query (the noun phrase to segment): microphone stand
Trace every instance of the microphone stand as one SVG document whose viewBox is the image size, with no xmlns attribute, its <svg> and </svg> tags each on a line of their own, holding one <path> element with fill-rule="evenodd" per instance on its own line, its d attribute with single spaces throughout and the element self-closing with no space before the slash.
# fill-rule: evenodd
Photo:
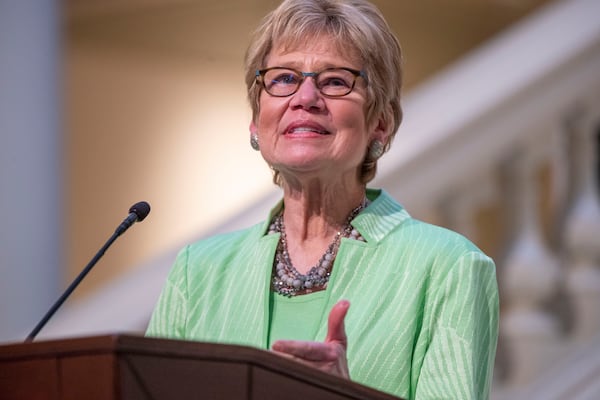
<svg viewBox="0 0 600 400">
<path fill-rule="evenodd" d="M 27 337 L 24 342 L 27 343 L 32 342 L 40 331 L 71 294 L 104 254 L 105 252 L 119 236 L 118 232 L 115 232 L 87 265 L 52 306 L 45 315 Z"/>
<path fill-rule="evenodd" d="M 146 217 L 150 210 L 150 206 L 145 202 L 139 202 L 130 208 L 130 213 L 126 219 L 118 226 L 112 235 L 98 252 L 58 299 L 26 338 L 24 343 L 31 343 L 37 335 L 55 313 L 95 265 L 117 238 L 122 234 L 137 221 L 141 221 Z"/>
</svg>

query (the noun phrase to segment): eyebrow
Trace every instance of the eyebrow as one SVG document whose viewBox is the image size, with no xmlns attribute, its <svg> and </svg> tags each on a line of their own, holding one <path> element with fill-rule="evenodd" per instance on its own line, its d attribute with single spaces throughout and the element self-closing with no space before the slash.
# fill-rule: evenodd
<svg viewBox="0 0 600 400">
<path fill-rule="evenodd" d="M 316 63 L 317 68 L 312 68 L 312 71 L 303 71 L 302 63 L 294 61 L 289 61 L 291 62 L 286 62 L 275 64 L 266 68 L 279 67 L 288 68 L 304 72 L 318 72 L 326 69 L 335 68 L 348 68 L 360 70 L 359 68 L 355 68 L 351 66 L 347 65 L 343 65 L 330 63 Z"/>
</svg>

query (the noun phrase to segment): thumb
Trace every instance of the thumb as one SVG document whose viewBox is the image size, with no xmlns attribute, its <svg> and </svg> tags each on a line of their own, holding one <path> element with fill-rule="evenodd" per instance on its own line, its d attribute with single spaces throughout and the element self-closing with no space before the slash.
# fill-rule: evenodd
<svg viewBox="0 0 600 400">
<path fill-rule="evenodd" d="M 347 346 L 347 336 L 346 336 L 344 320 L 350 305 L 349 301 L 345 300 L 341 300 L 335 304 L 330 313 L 328 319 L 328 330 L 325 343 L 336 342 L 342 345 L 346 350 Z"/>
</svg>

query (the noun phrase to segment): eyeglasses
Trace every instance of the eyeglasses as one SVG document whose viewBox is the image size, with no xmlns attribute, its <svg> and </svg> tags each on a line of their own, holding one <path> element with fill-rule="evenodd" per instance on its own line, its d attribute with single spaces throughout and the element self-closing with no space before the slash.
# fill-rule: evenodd
<svg viewBox="0 0 600 400">
<path fill-rule="evenodd" d="M 347 68 L 330 68 L 317 72 L 304 72 L 282 67 L 274 67 L 256 71 L 256 78 L 258 83 L 262 84 L 266 92 L 272 96 L 279 97 L 286 97 L 296 93 L 304 80 L 308 77 L 312 77 L 320 93 L 329 97 L 339 97 L 347 95 L 352 91 L 356 83 L 357 78 L 361 77 L 367 81 L 366 75 L 363 71 L 359 71 Z"/>
</svg>

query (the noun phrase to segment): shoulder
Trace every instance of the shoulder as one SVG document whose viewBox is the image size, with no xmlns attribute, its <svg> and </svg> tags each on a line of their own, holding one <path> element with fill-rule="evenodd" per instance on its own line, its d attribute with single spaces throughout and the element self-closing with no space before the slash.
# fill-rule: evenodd
<svg viewBox="0 0 600 400">
<path fill-rule="evenodd" d="M 371 190 L 374 200 L 371 207 L 362 215 L 357 218 L 357 226 L 365 238 L 384 246 L 394 247 L 403 252 L 412 251 L 433 257 L 440 255 L 447 256 L 456 256 L 473 252 L 483 254 L 479 248 L 464 236 L 454 231 L 413 218 L 404 207 L 383 190 Z"/>
<path fill-rule="evenodd" d="M 445 275 L 451 269 L 476 269 L 480 268 L 487 269 L 489 274 L 495 274 L 495 266 L 493 260 L 488 256 L 470 240 L 459 233 L 448 229 L 411 218 L 407 221 L 395 232 L 390 236 L 395 243 L 405 243 L 402 247 L 414 257 L 419 257 L 426 261 L 425 266 L 432 268 L 430 272 Z"/>
<path fill-rule="evenodd" d="M 394 270 L 399 269 L 420 277 L 425 282 L 432 283 L 436 281 L 443 280 L 451 275 L 466 273 L 482 274 L 493 280 L 495 276 L 495 266 L 493 260 L 489 257 L 470 240 L 459 233 L 446 228 L 428 223 L 412 217 L 407 211 L 388 194 L 380 190 L 372 211 L 372 219 L 368 224 L 364 224 L 364 230 L 377 244 L 378 252 L 385 255 L 385 263 Z"/>
<path fill-rule="evenodd" d="M 396 236 L 396 240 L 400 239 L 405 240 L 410 244 L 417 246 L 420 245 L 426 245 L 428 251 L 434 254 L 442 253 L 445 254 L 454 254 L 458 255 L 471 252 L 482 253 L 482 251 L 470 240 L 458 232 L 439 226 L 428 223 L 411 217 L 404 222 L 391 236 Z"/>
<path fill-rule="evenodd" d="M 248 246 L 253 246 L 265 232 L 265 223 L 263 222 L 250 227 L 240 230 L 210 236 L 189 244 L 182 249 L 179 258 L 183 255 L 189 259 L 197 260 L 200 259 L 210 259 L 221 258 L 234 253 Z"/>
<path fill-rule="evenodd" d="M 244 265 L 240 260 L 246 254 L 251 254 L 263 233 L 262 224 L 258 224 L 249 228 L 210 236 L 191 243 L 180 249 L 168 274 L 167 282 L 177 287 L 182 291 L 190 291 L 190 285 L 195 286 L 207 284 L 214 278 L 225 273 L 234 273 L 235 266 Z"/>
</svg>

